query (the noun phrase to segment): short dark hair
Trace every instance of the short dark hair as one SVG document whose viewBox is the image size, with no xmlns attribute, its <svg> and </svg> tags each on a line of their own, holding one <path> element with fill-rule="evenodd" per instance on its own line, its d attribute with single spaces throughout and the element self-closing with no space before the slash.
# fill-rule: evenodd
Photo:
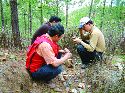
<svg viewBox="0 0 125 93">
<path fill-rule="evenodd" d="M 53 21 L 57 22 L 61 22 L 61 19 L 59 17 L 55 16 L 51 16 L 49 20 L 49 22 L 53 22 Z"/>
<path fill-rule="evenodd" d="M 64 27 L 59 23 L 57 24 L 56 24 L 52 26 L 51 27 L 48 31 L 48 33 L 50 36 L 51 37 L 56 36 L 54 35 L 58 35 L 60 37 L 63 33 L 64 35 Z"/>
<path fill-rule="evenodd" d="M 88 23 L 93 24 L 93 22 L 94 21 L 90 20 L 85 24 L 90 24 Z"/>
</svg>

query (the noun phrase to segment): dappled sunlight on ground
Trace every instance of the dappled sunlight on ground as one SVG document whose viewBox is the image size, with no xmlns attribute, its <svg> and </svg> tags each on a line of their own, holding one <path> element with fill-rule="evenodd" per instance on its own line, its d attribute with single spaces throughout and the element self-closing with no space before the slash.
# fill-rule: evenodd
<svg viewBox="0 0 125 93">
<path fill-rule="evenodd" d="M 25 69 L 25 53 L 27 52 L 23 51 L 9 52 L 8 50 L 4 51 L 1 50 L 0 55 L 0 85 L 1 85 L 0 89 L 0 93 L 59 93 L 70 93 L 68 92 L 75 93 L 85 93 L 83 92 L 90 93 L 102 93 L 99 91 L 105 91 L 105 93 L 107 93 L 110 91 L 112 91 L 112 93 L 116 93 L 113 91 L 117 91 L 117 93 L 119 93 L 125 90 L 124 83 L 123 81 L 125 80 L 124 71 L 125 67 L 124 64 L 125 62 L 121 62 L 125 60 L 123 59 L 118 57 L 117 59 L 113 58 L 113 60 L 106 60 L 106 62 L 98 62 L 91 64 L 88 68 L 84 69 L 81 69 L 81 62 L 79 58 L 80 57 L 73 57 L 72 62 L 71 64 L 67 62 L 67 63 L 63 65 L 64 69 L 64 70 L 61 75 L 58 76 L 49 83 L 48 84 L 44 82 L 40 81 L 33 81 Z M 118 59 L 118 62 L 114 62 L 114 60 L 117 61 Z M 108 89 L 109 86 L 112 89 Z"/>
</svg>

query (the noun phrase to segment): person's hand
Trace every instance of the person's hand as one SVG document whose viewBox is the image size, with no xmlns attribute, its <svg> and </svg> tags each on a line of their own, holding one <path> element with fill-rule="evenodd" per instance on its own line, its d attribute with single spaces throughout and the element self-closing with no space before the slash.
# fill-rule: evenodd
<svg viewBox="0 0 125 93">
<path fill-rule="evenodd" d="M 68 52 L 64 55 L 67 57 L 68 60 L 71 56 L 72 58 L 72 53 Z"/>
<path fill-rule="evenodd" d="M 76 43 L 81 43 L 82 41 L 82 39 L 78 38 L 76 38 L 72 40 Z"/>
<path fill-rule="evenodd" d="M 58 51 L 64 54 L 65 52 L 65 50 L 60 50 Z"/>
<path fill-rule="evenodd" d="M 70 52 L 66 47 L 64 50 L 60 50 L 58 51 L 64 54 Z"/>
<path fill-rule="evenodd" d="M 68 50 L 70 49 L 65 48 L 64 51 L 65 51 L 65 55 L 67 58 L 67 59 L 71 57 L 72 55 L 72 53 Z"/>
<path fill-rule="evenodd" d="M 64 49 L 65 53 L 70 53 L 69 49 L 66 48 Z"/>
</svg>

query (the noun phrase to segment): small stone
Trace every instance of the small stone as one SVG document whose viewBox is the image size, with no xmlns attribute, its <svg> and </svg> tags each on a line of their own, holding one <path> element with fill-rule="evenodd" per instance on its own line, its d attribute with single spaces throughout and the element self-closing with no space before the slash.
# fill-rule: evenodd
<svg viewBox="0 0 125 93">
<path fill-rule="evenodd" d="M 66 92 L 69 93 L 70 92 L 70 88 L 68 87 L 66 87 Z"/>
<path fill-rule="evenodd" d="M 35 83 L 33 83 L 33 87 L 37 87 L 37 84 Z"/>
<path fill-rule="evenodd" d="M 62 92 L 62 89 L 58 88 L 53 89 L 57 92 Z"/>
<path fill-rule="evenodd" d="M 80 80 L 77 79 L 73 81 L 77 82 Z"/>
<path fill-rule="evenodd" d="M 73 93 L 77 93 L 79 92 L 75 89 L 72 89 L 71 92 Z"/>
<path fill-rule="evenodd" d="M 77 89 L 78 91 L 78 93 L 85 93 L 83 89 L 79 88 Z"/>
<path fill-rule="evenodd" d="M 85 88 L 85 84 L 83 83 L 79 83 L 78 87 L 84 89 Z"/>
<path fill-rule="evenodd" d="M 91 85 L 86 86 L 89 88 L 91 88 Z"/>
<path fill-rule="evenodd" d="M 68 73 L 65 71 L 63 71 L 62 74 L 65 75 Z"/>
<path fill-rule="evenodd" d="M 63 75 L 63 77 L 66 81 L 68 79 L 68 75 Z"/>
<path fill-rule="evenodd" d="M 62 80 L 60 81 L 65 82 L 65 80 L 62 74 L 59 74 L 59 80 Z"/>
<path fill-rule="evenodd" d="M 53 89 L 54 88 L 57 86 L 53 83 L 49 83 L 48 86 Z"/>
</svg>

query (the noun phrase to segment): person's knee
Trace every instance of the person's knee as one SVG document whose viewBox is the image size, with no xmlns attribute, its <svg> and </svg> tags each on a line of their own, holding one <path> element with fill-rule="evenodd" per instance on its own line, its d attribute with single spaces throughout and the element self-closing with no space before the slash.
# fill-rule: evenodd
<svg viewBox="0 0 125 93">
<path fill-rule="evenodd" d="M 85 50 L 85 49 L 83 45 L 79 44 L 78 46 L 77 44 L 77 51 L 78 53 L 86 51 Z"/>
<path fill-rule="evenodd" d="M 61 73 L 63 69 L 62 70 L 62 66 L 59 66 L 57 69 L 57 74 L 60 74 Z"/>
</svg>

